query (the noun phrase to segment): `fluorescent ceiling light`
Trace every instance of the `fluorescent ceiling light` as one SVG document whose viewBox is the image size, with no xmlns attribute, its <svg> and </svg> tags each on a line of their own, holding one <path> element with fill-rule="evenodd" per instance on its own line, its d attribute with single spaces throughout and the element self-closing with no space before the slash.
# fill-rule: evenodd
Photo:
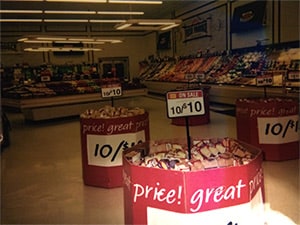
<svg viewBox="0 0 300 225">
<path fill-rule="evenodd" d="M 116 19 L 110 20 L 108 20 L 104 19 L 106 20 L 102 19 L 104 20 L 98 19 L 100 20 L 89 20 L 90 23 L 122 23 L 127 21 L 125 20 L 114 20 Z"/>
<path fill-rule="evenodd" d="M 161 28 L 160 30 L 167 30 L 178 26 L 181 24 L 172 24 L 168 26 L 166 26 Z"/>
<path fill-rule="evenodd" d="M 105 44 L 105 42 L 93 41 L 82 41 L 83 44 Z"/>
<path fill-rule="evenodd" d="M 51 2 L 70 2 L 75 3 L 73 2 L 88 3 L 105 3 L 108 1 L 106 0 L 46 0 L 44 1 Z"/>
<path fill-rule="evenodd" d="M 44 12 L 41 10 L 0 10 L 0 13 L 15 14 L 19 13 L 26 14 L 40 14 Z"/>
<path fill-rule="evenodd" d="M 29 23 L 34 22 L 41 22 L 44 20 L 40 19 L 0 19 L 0 22 L 23 22 L 27 23 L 25 22 L 31 22 Z"/>
<path fill-rule="evenodd" d="M 66 11 L 52 10 L 45 10 L 44 13 L 47 14 L 96 14 L 96 11 L 68 11 L 64 10 Z"/>
<path fill-rule="evenodd" d="M 106 15 L 144 15 L 144 12 L 128 11 L 97 11 L 97 14 Z"/>
<path fill-rule="evenodd" d="M 98 48 L 83 48 L 67 47 L 63 47 L 59 48 L 55 47 L 41 47 L 37 48 L 25 48 L 24 51 L 35 52 L 42 52 L 57 51 L 61 52 L 70 51 L 102 51 L 102 49 Z"/>
<path fill-rule="evenodd" d="M 114 27 L 118 30 L 165 30 L 170 29 L 174 27 L 178 26 L 181 24 L 181 20 L 161 19 L 143 19 L 139 20 L 137 19 L 135 20 L 127 20 L 126 22 L 118 24 Z"/>
<path fill-rule="evenodd" d="M 115 39 L 96 38 L 72 37 L 38 37 L 32 36 L 30 37 L 26 37 L 18 39 L 18 42 L 35 43 L 53 43 L 51 42 L 59 43 L 63 43 L 67 44 L 70 43 L 70 44 L 74 43 L 93 44 L 101 44 L 110 43 L 112 44 L 117 43 L 121 43 L 122 41 L 123 40 Z"/>
<path fill-rule="evenodd" d="M 94 41 L 94 39 L 90 38 L 68 38 L 68 40 L 73 41 Z"/>
<path fill-rule="evenodd" d="M 47 22 L 57 22 L 61 23 L 59 22 L 72 23 L 86 23 L 90 21 L 87 19 L 45 19 L 42 21 Z"/>
<path fill-rule="evenodd" d="M 42 2 L 45 0 L 12 0 L 14 1 L 10 0 L 0 0 L 3 2 L 14 2 L 12 1 L 17 2 Z"/>
<path fill-rule="evenodd" d="M 125 29 L 131 26 L 133 24 L 129 23 L 125 23 L 123 24 L 118 25 L 117 24 L 116 29 L 121 30 Z"/>
<path fill-rule="evenodd" d="M 52 43 L 52 41 L 40 40 L 25 40 L 24 43 Z"/>
<path fill-rule="evenodd" d="M 67 39 L 68 38 L 56 37 L 36 37 L 37 40 L 43 40 L 50 41 L 48 40 L 55 41 L 66 41 Z"/>
<path fill-rule="evenodd" d="M 108 0 L 109 3 L 117 3 L 132 4 L 161 4 L 164 2 L 160 1 L 156 1 L 152 0 L 154 1 L 148 0 L 150 1 L 140 0 Z"/>
</svg>

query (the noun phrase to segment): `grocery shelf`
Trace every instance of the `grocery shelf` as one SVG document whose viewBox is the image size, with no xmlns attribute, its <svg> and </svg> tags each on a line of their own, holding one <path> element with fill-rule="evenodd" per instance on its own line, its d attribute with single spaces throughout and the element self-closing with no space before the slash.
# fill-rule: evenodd
<svg viewBox="0 0 300 225">
<path fill-rule="evenodd" d="M 224 104 L 235 105 L 236 99 L 239 98 L 262 97 L 266 96 L 265 95 L 265 91 L 263 87 L 252 86 L 236 85 L 214 84 L 205 84 L 205 86 L 210 86 L 209 94 L 209 98 L 210 102 L 214 102 Z M 164 95 L 168 91 L 176 89 L 176 88 L 185 86 L 188 87 L 188 82 L 170 82 L 148 81 L 143 81 L 143 83 L 147 88 L 149 93 L 160 94 Z M 293 92 L 287 92 L 285 88 L 281 87 L 266 87 L 267 96 L 288 97 L 292 97 L 299 98 L 299 93 Z"/>
</svg>

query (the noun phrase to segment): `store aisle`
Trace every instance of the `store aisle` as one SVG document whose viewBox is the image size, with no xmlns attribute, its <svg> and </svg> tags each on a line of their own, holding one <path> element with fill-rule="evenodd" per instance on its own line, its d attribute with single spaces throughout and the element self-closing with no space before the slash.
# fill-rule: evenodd
<svg viewBox="0 0 300 225">
<path fill-rule="evenodd" d="M 86 186 L 82 182 L 80 127 L 79 118 L 70 118 L 34 123 L 24 122 L 22 114 L 9 112 L 8 116 L 12 124 L 11 139 L 11 145 L 1 153 L 1 224 L 123 224 L 123 193 L 122 188 L 108 189 Z M 299 159 L 281 162 L 264 162 L 265 183 L 266 191 L 266 200 L 271 204 L 271 208 L 284 214 L 299 224 Z M 185 136 L 185 127 L 171 125 L 171 121 L 167 118 L 165 102 L 161 100 L 145 97 L 135 97 L 115 101 L 115 105 L 120 105 L 129 107 L 138 106 L 142 107 L 149 111 L 150 127 L 150 133 L 151 139 L 159 139 Z M 208 137 L 236 137 L 235 117 L 210 112 L 211 122 L 205 125 L 190 127 L 191 136 Z"/>
</svg>

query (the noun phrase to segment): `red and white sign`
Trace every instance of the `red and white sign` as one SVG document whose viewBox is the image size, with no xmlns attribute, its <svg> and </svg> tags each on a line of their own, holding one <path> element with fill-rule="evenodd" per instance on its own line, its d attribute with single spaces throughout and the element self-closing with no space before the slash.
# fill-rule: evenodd
<svg viewBox="0 0 300 225">
<path fill-rule="evenodd" d="M 188 90 L 184 91 L 173 91 L 169 92 L 166 94 L 167 104 L 167 114 L 169 118 L 181 117 L 190 116 L 203 115 L 205 114 L 205 110 L 203 94 L 202 90 Z"/>
<path fill-rule="evenodd" d="M 120 83 L 114 83 L 116 84 L 103 85 L 101 88 L 101 93 L 103 98 L 113 97 L 117 96 L 121 96 L 122 94 L 122 88 Z"/>
<path fill-rule="evenodd" d="M 123 156 L 123 163 L 125 218 L 125 224 L 136 224 L 159 225 L 164 224 L 187 225 L 197 225 L 201 224 L 210 225 L 227 225 L 233 223 L 252 225 L 253 217 L 263 215 L 264 183 L 262 167 L 262 156 L 261 151 L 250 146 L 244 143 L 244 146 L 255 155 L 254 159 L 246 165 L 187 172 L 144 167 L 132 164 Z M 141 151 L 141 155 L 147 149 L 151 148 L 145 143 L 143 143 L 130 149 L 125 150 L 124 155 L 130 150 Z M 264 223 L 254 223 L 258 225 L 264 225 Z M 173 141 L 178 144 L 178 139 Z"/>
<path fill-rule="evenodd" d="M 149 140 L 149 116 L 147 112 L 144 114 L 135 116 L 105 119 L 103 118 L 92 119 L 88 118 L 81 118 L 80 124 L 81 128 L 82 165 L 84 183 L 87 185 L 102 187 L 118 187 L 122 186 L 122 152 L 126 149 L 140 142 Z"/>
</svg>

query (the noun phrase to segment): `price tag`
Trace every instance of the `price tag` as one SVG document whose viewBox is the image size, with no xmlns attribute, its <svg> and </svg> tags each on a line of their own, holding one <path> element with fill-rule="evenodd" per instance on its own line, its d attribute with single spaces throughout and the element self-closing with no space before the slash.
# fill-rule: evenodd
<svg viewBox="0 0 300 225">
<path fill-rule="evenodd" d="M 102 97 L 106 98 L 110 97 L 121 96 L 122 94 L 122 89 L 121 84 L 112 84 L 110 85 L 106 85 L 101 87 L 101 89 Z"/>
<path fill-rule="evenodd" d="M 186 91 L 173 91 L 169 92 L 166 94 L 167 104 L 167 113 L 169 118 L 182 117 L 190 116 L 203 115 L 205 114 L 204 99 L 202 90 L 188 90 Z"/>
<path fill-rule="evenodd" d="M 199 80 L 204 80 L 205 78 L 205 74 L 203 73 L 196 73 L 195 76 L 196 79 Z"/>
<path fill-rule="evenodd" d="M 190 73 L 186 73 L 185 76 L 185 77 L 186 80 L 190 80 L 194 78 L 194 74 Z"/>
<path fill-rule="evenodd" d="M 259 76 L 256 77 L 256 85 L 259 86 L 272 86 L 273 84 L 273 76 L 269 74 L 265 75 Z"/>
<path fill-rule="evenodd" d="M 298 70 L 292 70 L 294 71 L 289 71 L 288 74 L 287 79 L 292 81 L 296 81 L 300 80 L 300 71 Z"/>
</svg>

